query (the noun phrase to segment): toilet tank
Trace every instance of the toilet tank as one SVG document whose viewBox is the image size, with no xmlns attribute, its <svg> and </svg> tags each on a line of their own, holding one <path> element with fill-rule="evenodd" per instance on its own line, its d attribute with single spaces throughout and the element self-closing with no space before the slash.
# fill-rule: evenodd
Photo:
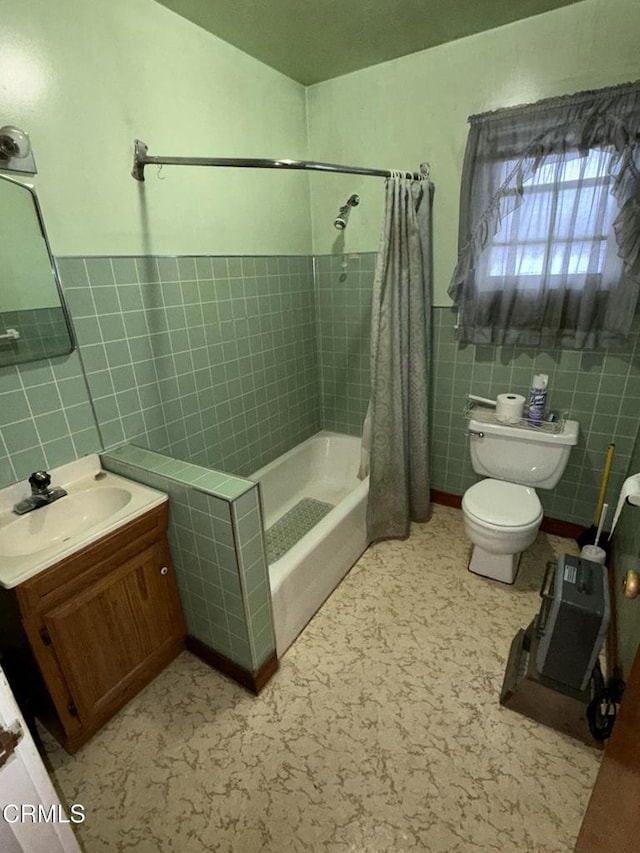
<svg viewBox="0 0 640 853">
<path fill-rule="evenodd" d="M 483 414 L 476 419 L 473 415 L 469 418 L 470 450 L 473 470 L 484 476 L 542 489 L 550 489 L 555 487 L 564 473 L 572 447 L 577 444 L 579 427 L 578 421 L 564 420 L 561 431 L 555 433 L 525 426 L 501 424 L 495 420 L 495 414 Z"/>
</svg>

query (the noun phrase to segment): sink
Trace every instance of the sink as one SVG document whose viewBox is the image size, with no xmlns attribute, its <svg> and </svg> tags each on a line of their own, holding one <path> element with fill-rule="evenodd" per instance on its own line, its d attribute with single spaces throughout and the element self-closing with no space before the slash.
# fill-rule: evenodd
<svg viewBox="0 0 640 853">
<path fill-rule="evenodd" d="M 49 505 L 40 508 L 22 516 L 0 529 L 0 557 L 33 554 L 51 547 L 53 545 L 69 541 L 78 531 L 87 530 L 111 518 L 130 502 L 132 495 L 129 490 L 116 486 L 97 489 L 85 489 L 66 496 Z"/>
<path fill-rule="evenodd" d="M 0 490 L 0 586 L 9 589 L 24 581 L 167 500 L 167 495 L 120 476 L 102 470 L 99 457 L 93 454 L 50 471 L 53 485 L 64 488 L 68 494 L 49 504 L 22 515 L 15 515 L 12 506 L 29 495 L 28 483 L 20 483 Z"/>
</svg>

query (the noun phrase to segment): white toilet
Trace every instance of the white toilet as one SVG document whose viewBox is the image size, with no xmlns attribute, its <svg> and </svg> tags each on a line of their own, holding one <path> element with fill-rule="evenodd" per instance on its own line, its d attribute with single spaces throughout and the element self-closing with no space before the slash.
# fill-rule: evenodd
<svg viewBox="0 0 640 853">
<path fill-rule="evenodd" d="M 497 423 L 494 415 L 482 413 L 482 419 L 471 417 L 468 430 L 472 465 L 476 472 L 487 477 L 469 488 L 463 496 L 462 507 L 465 530 L 474 547 L 469 565 L 471 572 L 507 583 L 514 583 L 521 553 L 534 542 L 544 514 L 535 488 L 550 489 L 555 487 L 564 473 L 572 447 L 578 440 L 578 421 L 565 420 L 561 431 L 556 434 L 539 429 Z"/>
</svg>

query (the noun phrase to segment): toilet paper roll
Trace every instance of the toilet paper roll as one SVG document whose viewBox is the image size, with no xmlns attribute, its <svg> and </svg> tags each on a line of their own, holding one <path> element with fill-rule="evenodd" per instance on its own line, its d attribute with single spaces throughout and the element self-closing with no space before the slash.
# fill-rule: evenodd
<svg viewBox="0 0 640 853">
<path fill-rule="evenodd" d="M 620 494 L 619 500 L 617 505 L 609 538 L 613 535 L 614 530 L 617 524 L 622 509 L 627 502 L 636 506 L 640 506 L 640 472 L 626 479 L 623 484 Z"/>
<path fill-rule="evenodd" d="M 516 424 L 522 419 L 524 410 L 525 399 L 522 395 L 510 393 L 505 393 L 497 395 L 496 410 L 496 417 L 498 421 L 508 424 Z"/>
</svg>

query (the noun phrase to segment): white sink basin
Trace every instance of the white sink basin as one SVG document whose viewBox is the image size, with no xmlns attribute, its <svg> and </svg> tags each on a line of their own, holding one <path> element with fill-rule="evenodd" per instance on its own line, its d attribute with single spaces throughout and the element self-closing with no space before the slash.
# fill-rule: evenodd
<svg viewBox="0 0 640 853">
<path fill-rule="evenodd" d="M 51 503 L 23 515 L 15 515 L 13 505 L 29 494 L 29 485 L 19 484 L 0 490 L 0 586 L 11 588 L 145 512 L 167 500 L 165 494 L 119 476 L 101 470 L 99 458 L 93 455 L 51 471 L 52 485 L 63 487 L 69 494 Z"/>
<path fill-rule="evenodd" d="M 33 554 L 46 549 L 56 544 L 67 542 L 79 531 L 94 527 L 115 515 L 130 502 L 132 496 L 129 490 L 114 485 L 103 489 L 88 489 L 68 495 L 47 506 L 40 508 L 22 516 L 0 529 L 0 557 Z"/>
</svg>

